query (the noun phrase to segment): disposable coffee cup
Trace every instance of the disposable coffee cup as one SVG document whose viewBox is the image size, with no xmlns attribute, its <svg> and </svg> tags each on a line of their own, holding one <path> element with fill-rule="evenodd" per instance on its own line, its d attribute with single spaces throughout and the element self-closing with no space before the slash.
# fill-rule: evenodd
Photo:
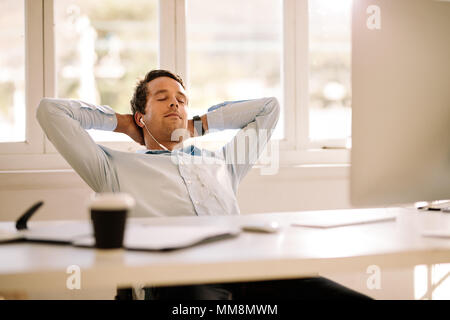
<svg viewBox="0 0 450 320">
<path fill-rule="evenodd" d="M 94 231 L 95 243 L 96 248 L 103 249 L 113 249 L 122 248 L 127 217 L 128 213 L 135 205 L 135 200 L 128 193 L 98 193 L 90 197 L 89 208 Z"/>
</svg>

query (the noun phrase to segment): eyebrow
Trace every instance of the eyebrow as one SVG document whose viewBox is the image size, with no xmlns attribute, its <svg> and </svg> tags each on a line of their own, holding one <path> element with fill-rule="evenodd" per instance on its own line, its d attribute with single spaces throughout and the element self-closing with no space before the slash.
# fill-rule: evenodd
<svg viewBox="0 0 450 320">
<path fill-rule="evenodd" d="M 162 89 L 157 91 L 153 94 L 155 96 L 162 93 L 166 93 L 169 91 L 166 89 Z M 183 93 L 180 91 L 176 91 L 178 92 L 176 93 L 182 95 L 187 101 L 187 96 Z"/>
</svg>

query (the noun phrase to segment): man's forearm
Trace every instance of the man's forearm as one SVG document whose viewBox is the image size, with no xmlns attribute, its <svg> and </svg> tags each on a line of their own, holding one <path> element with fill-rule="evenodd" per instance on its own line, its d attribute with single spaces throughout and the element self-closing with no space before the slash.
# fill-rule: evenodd
<svg viewBox="0 0 450 320">
<path fill-rule="evenodd" d="M 278 117 L 278 103 L 275 98 L 261 98 L 259 99 L 232 101 L 228 101 L 214 106 L 208 109 L 208 126 L 210 130 L 242 129 L 250 123 L 254 121 L 258 122 L 258 128 L 267 129 L 272 128 L 273 123 L 270 121 L 266 123 L 266 120 Z"/>
<path fill-rule="evenodd" d="M 114 110 L 107 106 L 96 105 L 79 100 L 56 98 L 43 98 L 40 103 L 36 114 L 42 113 L 45 118 L 47 113 L 64 117 L 67 117 L 78 122 L 83 129 L 93 129 L 109 131 L 113 130 L 116 126 L 116 118 Z M 51 125 L 58 126 L 59 122 Z"/>
<path fill-rule="evenodd" d="M 58 151 L 70 165 L 91 188 L 96 192 L 100 192 L 117 190 L 118 183 L 114 175 L 110 173 L 111 164 L 103 149 L 99 147 L 86 130 L 91 129 L 95 129 L 111 131 L 116 125 L 116 121 L 113 110 L 106 106 L 98 106 L 80 101 L 76 100 L 49 98 L 43 98 L 38 107 L 36 113 L 36 117 L 43 130 L 49 139 Z"/>
</svg>

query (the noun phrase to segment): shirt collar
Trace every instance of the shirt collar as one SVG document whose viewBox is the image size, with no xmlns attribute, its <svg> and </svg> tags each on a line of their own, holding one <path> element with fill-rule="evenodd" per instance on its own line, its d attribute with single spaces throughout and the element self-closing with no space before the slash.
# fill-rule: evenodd
<svg viewBox="0 0 450 320">
<path fill-rule="evenodd" d="M 175 149 L 171 151 L 163 150 L 147 150 L 149 149 L 142 150 L 138 150 L 135 152 L 142 154 L 159 154 L 177 152 L 182 152 L 186 153 L 190 155 L 194 155 L 199 156 L 202 154 L 202 150 L 198 148 L 193 145 L 189 145 L 181 149 Z"/>
</svg>

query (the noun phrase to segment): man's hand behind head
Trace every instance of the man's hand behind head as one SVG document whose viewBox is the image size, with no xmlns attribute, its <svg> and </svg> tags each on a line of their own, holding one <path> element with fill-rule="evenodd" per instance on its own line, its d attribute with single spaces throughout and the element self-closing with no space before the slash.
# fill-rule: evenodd
<svg viewBox="0 0 450 320">
<path fill-rule="evenodd" d="M 116 113 L 117 122 L 117 126 L 114 132 L 118 132 L 123 133 L 127 135 L 136 142 L 141 145 L 145 145 L 145 143 L 142 128 L 138 126 L 137 125 L 132 114 L 120 114 Z"/>
</svg>

